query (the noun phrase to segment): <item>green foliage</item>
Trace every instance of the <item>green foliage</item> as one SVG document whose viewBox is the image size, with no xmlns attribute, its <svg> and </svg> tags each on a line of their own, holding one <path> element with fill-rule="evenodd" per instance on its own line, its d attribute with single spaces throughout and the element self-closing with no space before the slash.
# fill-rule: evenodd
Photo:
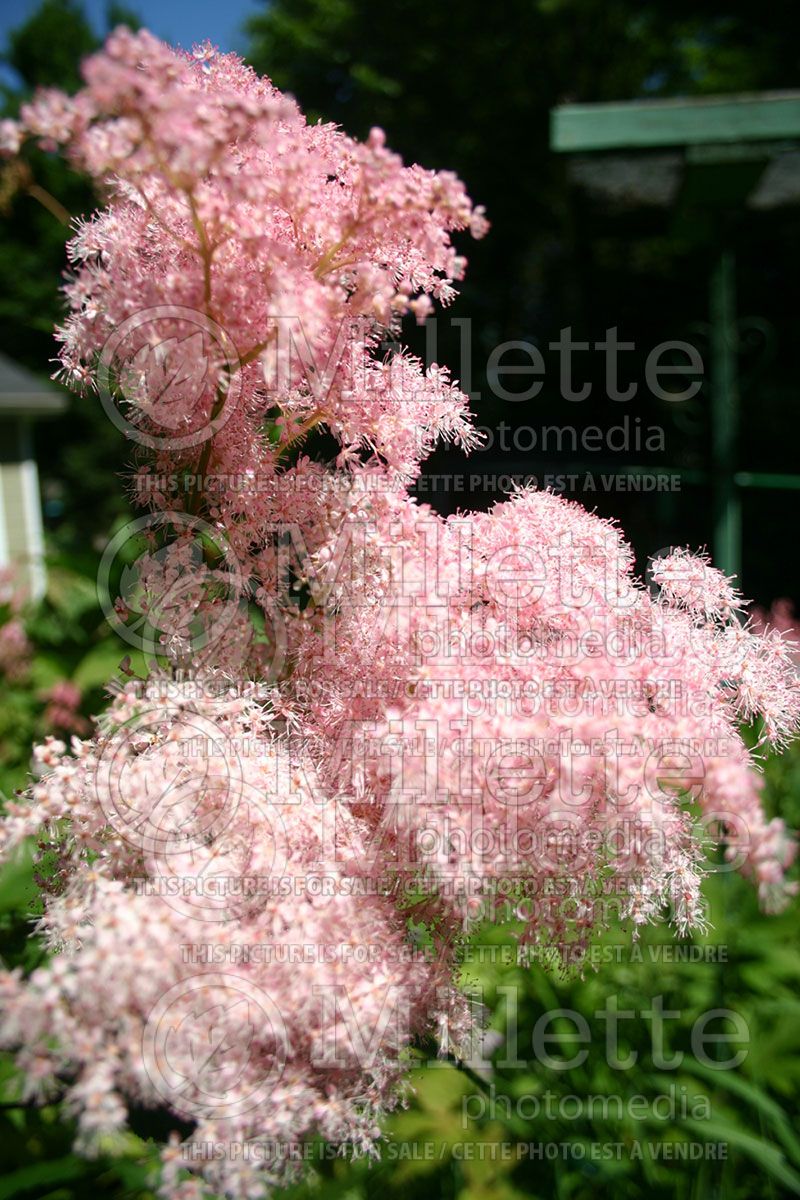
<svg viewBox="0 0 800 1200">
<path fill-rule="evenodd" d="M 4 703 L 0 707 L 0 793 L 8 796 L 25 784 L 28 778 L 32 745 L 49 733 L 63 737 L 64 731 L 47 723 L 47 691 L 62 681 L 73 683 L 82 693 L 79 715 L 86 720 L 103 708 L 106 686 L 118 673 L 119 664 L 126 657 L 137 659 L 108 625 L 102 611 L 96 587 L 97 557 L 90 554 L 85 560 L 63 558 L 49 563 L 47 592 L 40 602 L 23 610 L 21 618 L 32 652 L 29 662 L 21 672 L 1 679 Z M 0 613 L 0 627 L 13 617 L 7 606 Z"/>
<path fill-rule="evenodd" d="M 155 1154 L 153 1146 L 134 1136 L 118 1139 L 113 1156 L 104 1156 L 90 1161 L 76 1156 L 71 1149 L 76 1130 L 56 1107 L 37 1108 L 23 1106 L 5 1108 L 0 1115 L 0 1200 L 95 1200 L 156 1200 L 153 1187 Z"/>
</svg>

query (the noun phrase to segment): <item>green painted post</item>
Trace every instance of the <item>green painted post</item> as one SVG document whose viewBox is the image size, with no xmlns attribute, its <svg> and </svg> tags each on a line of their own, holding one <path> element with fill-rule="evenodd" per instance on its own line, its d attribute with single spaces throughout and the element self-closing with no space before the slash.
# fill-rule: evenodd
<svg viewBox="0 0 800 1200">
<path fill-rule="evenodd" d="M 741 576 L 741 499 L 736 482 L 739 403 L 737 372 L 737 344 L 735 278 L 735 259 L 731 250 L 723 250 L 713 268 L 710 286 L 711 352 L 711 417 L 712 421 L 711 442 L 715 564 L 727 574 Z"/>
</svg>

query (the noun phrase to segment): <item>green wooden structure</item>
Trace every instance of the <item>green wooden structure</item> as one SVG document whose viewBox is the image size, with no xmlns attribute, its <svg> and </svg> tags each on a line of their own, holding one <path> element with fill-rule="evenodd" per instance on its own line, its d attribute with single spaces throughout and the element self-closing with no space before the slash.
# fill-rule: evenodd
<svg viewBox="0 0 800 1200">
<path fill-rule="evenodd" d="M 800 92 L 778 92 L 680 99 L 565 105 L 552 110 L 551 147 L 558 152 L 579 152 L 627 148 L 649 150 L 661 146 L 686 147 L 692 145 L 736 145 L 755 142 L 771 143 L 784 138 L 796 139 L 799 132 Z"/>
<path fill-rule="evenodd" d="M 738 454 L 739 390 L 737 375 L 737 324 L 734 246 L 719 236 L 718 212 L 746 205 L 760 209 L 800 202 L 800 91 L 685 99 L 563 105 L 551 111 L 551 149 L 574 157 L 576 172 L 599 196 L 627 193 L 631 203 L 655 204 L 672 210 L 675 228 L 689 228 L 715 249 L 715 262 L 709 281 L 709 295 L 712 441 L 710 471 L 714 512 L 714 554 L 717 564 L 730 575 L 741 573 L 741 490 L 749 488 L 800 489 L 800 476 L 740 470 Z"/>
</svg>

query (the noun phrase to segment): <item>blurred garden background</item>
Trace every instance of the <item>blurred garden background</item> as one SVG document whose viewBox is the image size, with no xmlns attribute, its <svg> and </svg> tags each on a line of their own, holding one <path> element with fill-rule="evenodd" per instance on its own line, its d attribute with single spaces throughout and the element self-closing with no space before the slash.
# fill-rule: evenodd
<svg viewBox="0 0 800 1200">
<path fill-rule="evenodd" d="M 667 0 L 514 0 L 498 5 L 400 0 L 381 6 L 358 0 L 256 0 L 227 15 L 242 22 L 234 46 L 307 110 L 362 137 L 376 124 L 406 160 L 456 170 L 492 221 L 491 235 L 471 248 L 467 278 L 455 307 L 428 328 L 403 329 L 414 350 L 448 365 L 472 393 L 478 424 L 494 432 L 493 446 L 475 457 L 462 486 L 444 486 L 467 469 L 449 450 L 428 461 L 418 494 L 443 510 L 482 508 L 498 500 L 501 475 L 557 473 L 577 478 L 566 495 L 621 521 L 645 570 L 648 557 L 667 545 L 715 546 L 724 501 L 737 511 L 736 551 L 744 594 L 800 644 L 791 606 L 800 597 L 797 354 L 800 303 L 800 39 L 795 4 Z M 710 932 L 679 945 L 667 930 L 650 930 L 637 950 L 623 928 L 608 933 L 598 972 L 564 973 L 543 961 L 519 966 L 511 939 L 494 934 L 476 943 L 497 948 L 464 963 L 464 971 L 493 1013 L 496 1065 L 481 1079 L 451 1066 L 417 1071 L 415 1096 L 387 1125 L 388 1152 L 380 1164 L 320 1161 L 316 1179 L 291 1194 L 349 1198 L 411 1195 L 469 1200 L 612 1197 L 747 1198 L 800 1195 L 800 1138 L 795 1130 L 800 1090 L 800 941 L 797 904 L 777 918 L 760 915 L 748 884 L 719 871 L 708 880 Z M 0 577 L 0 788 L 6 797 L 26 784 L 32 743 L 46 734 L 84 734 L 128 651 L 104 622 L 94 580 L 103 547 L 130 514 L 123 481 L 131 450 L 92 397 L 68 397 L 63 412 L 34 420 L 14 415 L 29 431 L 41 489 L 47 586 L 34 598 L 12 565 Z M 52 155 L 28 150 L 0 173 L 0 354 L 48 391 L 69 222 L 96 204 L 85 182 Z M 704 172 L 701 191 L 682 151 L 597 156 L 561 153 L 553 138 L 553 109 L 612 102 L 766 94 L 783 93 L 792 105 L 785 133 L 742 153 L 691 158 Z M 172 1128 L 167 1115 L 136 1113 L 134 1134 L 91 1163 L 72 1155 L 69 1114 L 18 1106 L 0 1098 L 0 1198 L 148 1197 L 153 1157 L 147 1138 Z M 38 85 L 78 88 L 80 62 L 117 23 L 141 24 L 191 44 L 218 29 L 204 3 L 166 14 L 114 4 L 101 16 L 74 0 L 46 0 L 3 19 L 2 115 L 11 116 Z M 541 1014 L 564 1007 L 584 1015 L 593 1031 L 591 1052 L 581 1067 L 559 1072 L 533 1060 L 523 1069 L 502 1065 L 516 1006 L 521 1059 Z M 638 1015 L 658 996 L 679 1015 L 669 1026 L 669 1049 L 686 1053 L 679 1069 L 666 1072 L 654 1065 L 652 1027 L 640 1014 L 624 1026 L 626 1045 L 638 1058 L 625 1072 L 609 1067 L 597 1014 L 611 998 Z M 629 344 L 620 386 L 640 385 L 629 402 L 609 397 L 604 355 L 587 351 L 575 357 L 575 382 L 593 384 L 586 400 L 565 400 L 547 354 L 567 327 L 576 343 L 601 344 L 610 328 Z M 6 964 L 32 966 L 41 952 L 29 935 L 34 892 L 31 868 L 25 861 L 0 875 L 0 951 Z M 741 1014 L 750 1036 L 738 1069 L 713 1072 L 694 1056 L 690 1033 L 699 1015 L 722 1006 Z M 653 347 L 678 340 L 696 347 L 704 365 L 694 397 L 678 402 L 645 386 L 645 361 Z M 719 446 L 713 283 L 723 254 L 732 266 L 726 361 L 735 374 L 736 420 Z M 505 394 L 491 383 L 491 351 L 505 342 L 533 344 L 549 364 L 542 389 L 526 400 L 523 376 L 504 376 Z M 800 751 L 764 760 L 766 807 L 800 827 Z M 586 475 L 632 476 L 665 471 L 680 482 L 663 495 L 585 486 Z M 507 1160 L 463 1149 L 470 1144 L 571 1144 L 575 1153 Z M 602 1118 L 591 1097 L 643 1095 L 649 1118 Z M 532 1117 L 518 1099 L 548 1093 L 578 1098 L 567 1118 Z M 700 1141 L 727 1144 L 726 1160 L 691 1162 L 664 1148 Z M 623 427 L 628 433 L 577 454 L 566 432 Z M 4 468 L 16 458 L 17 425 L 1 412 Z M 617 1157 L 591 1157 L 588 1147 L 612 1143 L 624 1147 Z M 682 1100 L 659 1108 L 651 1102 L 671 1089 Z M 11 1096 L 11 1067 L 0 1064 L 0 1085 Z M 527 366 L 529 358 L 512 350 L 503 363 Z M 544 427 L 562 430 L 542 452 Z M 573 1054 L 568 1038 L 553 1053 Z"/>
</svg>

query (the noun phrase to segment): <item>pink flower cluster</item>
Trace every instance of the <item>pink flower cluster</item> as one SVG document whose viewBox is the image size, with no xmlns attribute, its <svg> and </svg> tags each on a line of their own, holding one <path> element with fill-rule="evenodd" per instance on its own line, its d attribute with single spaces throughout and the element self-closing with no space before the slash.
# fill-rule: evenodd
<svg viewBox="0 0 800 1200">
<path fill-rule="evenodd" d="M 42 698 L 47 702 L 43 716 L 45 727 L 49 730 L 65 734 L 75 733 L 83 736 L 91 730 L 91 724 L 80 712 L 82 697 L 81 689 L 68 680 L 61 680 L 43 692 Z"/>
<path fill-rule="evenodd" d="M 32 649 L 21 615 L 24 604 L 24 593 L 19 589 L 15 571 L 7 567 L 0 569 L 0 606 L 6 609 L 5 619 L 0 624 L 0 675 L 13 682 L 24 679 L 29 672 Z"/>
<path fill-rule="evenodd" d="M 305 426 L 324 421 L 349 451 L 378 454 L 410 474 L 438 435 L 472 442 L 462 398 L 441 369 L 425 373 L 414 359 L 372 360 L 381 329 L 412 308 L 422 315 L 431 296 L 447 304 L 466 265 L 450 243 L 449 231 L 469 227 L 479 236 L 487 226 L 455 176 L 406 166 L 386 148 L 380 129 L 361 145 L 330 125 L 308 125 L 295 104 L 229 54 L 199 64 L 145 34 L 118 31 L 85 66 L 86 88 L 73 99 L 49 90 L 22 110 L 25 129 L 50 143 L 66 143 L 72 161 L 111 189 L 112 203 L 80 228 L 70 247 L 77 274 L 66 289 L 72 312 L 61 335 L 64 378 L 73 385 L 92 382 L 97 352 L 121 329 L 126 330 L 122 388 L 137 430 L 158 437 L 167 429 L 187 445 L 202 438 L 216 407 L 225 404 L 224 430 L 214 440 L 217 468 L 267 470 L 275 464 L 275 450 L 261 436 L 266 412 L 281 408 L 279 445 Z M 332 373 L 319 401 L 299 364 L 287 362 L 286 343 L 294 333 Z M 174 341 L 168 387 L 163 385 L 163 359 L 147 351 Z M 265 352 L 279 380 L 279 395 L 265 383 Z M 415 395 L 415 422 L 403 414 L 404 397 Z M 343 335 L 351 344 L 345 356 L 336 343 Z M 205 348 L 207 360 L 198 379 L 197 364 Z"/>
<path fill-rule="evenodd" d="M 773 600 L 769 611 L 759 606 L 752 606 L 750 613 L 754 630 L 765 635 L 775 631 L 783 637 L 797 666 L 800 670 L 800 623 L 795 612 L 795 605 L 786 597 Z"/>
<path fill-rule="evenodd" d="M 794 733 L 800 708 L 797 679 L 781 637 L 747 627 L 731 583 L 704 559 L 679 550 L 654 563 L 648 586 L 634 578 L 632 552 L 613 525 L 550 493 L 522 490 L 486 514 L 442 518 L 406 491 L 436 441 L 476 444 L 464 397 L 444 370 L 381 348 L 407 312 L 424 321 L 434 299 L 447 304 L 466 264 L 450 240 L 454 231 L 487 227 L 455 176 L 404 166 L 376 129 L 362 145 L 330 125 L 309 125 L 294 104 L 230 55 L 176 53 L 146 33 L 117 32 L 85 66 L 86 87 L 75 98 L 44 92 L 23 111 L 20 133 L 60 147 L 104 189 L 108 202 L 73 238 L 68 320 L 60 332 L 62 373 L 73 386 L 92 387 L 137 449 L 134 494 L 148 509 L 130 534 L 140 557 L 107 615 L 148 661 L 148 675 L 119 686 L 94 738 L 39 748 L 39 778 L 26 798 L 9 805 L 1 833 L 5 853 L 32 836 L 51 849 L 41 928 L 55 954 L 29 978 L 6 976 L 4 1040 L 18 1051 L 33 1094 L 65 1086 L 88 1152 L 123 1125 L 129 1104 L 159 1105 L 194 1125 L 198 1145 L 291 1144 L 316 1134 L 370 1152 L 381 1112 L 394 1105 L 414 1039 L 436 1033 L 445 1053 L 459 1053 L 476 1022 L 456 983 L 459 945 L 484 920 L 509 921 L 519 935 L 577 949 L 616 916 L 637 927 L 666 913 L 681 931 L 704 923 L 700 885 L 714 840 L 757 883 L 765 904 L 781 904 L 793 846 L 779 821 L 767 821 L 739 722 L 760 720 L 765 737 L 780 743 Z M 256 1196 L 293 1166 L 285 1154 L 187 1156 L 179 1139 L 164 1150 L 164 1195 L 187 1198 L 206 1185 L 232 1196 Z"/>
<path fill-rule="evenodd" d="M 0 673 L 9 681 L 23 680 L 29 671 L 32 648 L 23 623 L 18 617 L 13 617 L 0 626 Z"/>
<path fill-rule="evenodd" d="M 275 720 L 258 701 L 233 694 L 190 703 L 143 699 L 122 691 L 104 715 L 104 735 L 92 742 L 74 742 L 72 755 L 53 738 L 36 752 L 45 774 L 26 803 L 10 803 L 4 829 L 5 848 L 48 828 L 64 866 L 48 885 L 40 928 L 57 955 L 25 980 L 13 972 L 3 979 L 6 1043 L 20 1044 L 27 1095 L 47 1096 L 58 1078 L 70 1078 L 65 1101 L 79 1115 L 80 1147 L 90 1154 L 124 1125 L 128 1104 L 163 1105 L 196 1124 L 194 1143 L 209 1146 L 259 1139 L 277 1146 L 316 1133 L 366 1152 L 378 1135 L 377 1121 L 408 1067 L 411 1036 L 444 1029 L 454 1045 L 470 1031 L 468 1001 L 453 987 L 453 958 L 414 952 L 400 908 L 347 872 L 357 838 L 356 821 L 349 816 L 332 826 L 314 768 L 275 728 Z M 200 1155 L 209 1184 L 234 1195 L 260 1195 L 265 1182 L 279 1182 L 293 1164 L 277 1151 L 249 1164 Z M 167 1194 L 175 1194 L 177 1161 L 164 1178 Z M 66 820 L 67 837 L 54 833 Z"/>
</svg>

